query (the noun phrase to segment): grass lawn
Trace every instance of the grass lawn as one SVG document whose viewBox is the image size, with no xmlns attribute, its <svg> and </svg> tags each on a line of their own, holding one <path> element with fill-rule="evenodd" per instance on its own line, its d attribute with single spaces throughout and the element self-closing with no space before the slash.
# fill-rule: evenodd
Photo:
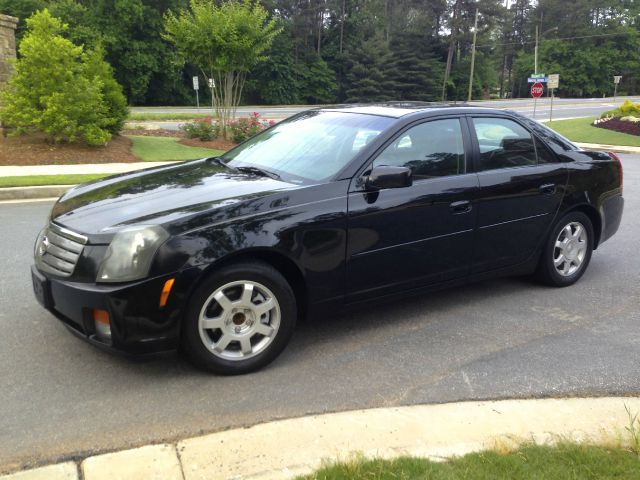
<svg viewBox="0 0 640 480">
<path fill-rule="evenodd" d="M 136 112 L 128 114 L 127 121 L 151 121 L 174 120 L 192 120 L 196 118 L 203 118 L 210 115 L 206 114 L 192 113 L 163 113 L 159 112 L 157 113 L 149 112 L 135 113 Z"/>
<path fill-rule="evenodd" d="M 405 457 L 389 461 L 385 460 L 354 460 L 327 466 L 308 476 L 297 477 L 301 480 L 352 480 L 356 479 L 377 480 L 491 480 L 495 479 L 514 480 L 534 479 L 545 480 L 568 479 L 593 480 L 612 479 L 623 480 L 640 478 L 640 456 L 628 450 L 571 444 L 562 444 L 554 447 L 546 446 L 526 446 L 508 454 L 502 454 L 494 452 L 483 452 L 470 454 L 444 462 L 433 462 L 422 458 Z"/>
<path fill-rule="evenodd" d="M 0 188 L 9 187 L 38 186 L 49 185 L 74 185 L 91 181 L 107 176 L 109 174 L 73 174 L 69 175 L 44 175 L 22 176 L 0 177 Z"/>
<path fill-rule="evenodd" d="M 601 144 L 608 145 L 631 146 L 640 147 L 640 136 L 631 135 L 595 127 L 591 125 L 595 117 L 584 118 L 546 122 L 545 125 L 553 129 L 570 140 L 576 142 Z"/>
<path fill-rule="evenodd" d="M 185 146 L 178 143 L 178 138 L 168 137 L 129 136 L 133 142 L 132 153 L 144 161 L 157 161 L 186 160 L 197 159 L 206 157 L 217 156 L 223 153 L 221 150 L 216 150 L 205 148 Z"/>
</svg>

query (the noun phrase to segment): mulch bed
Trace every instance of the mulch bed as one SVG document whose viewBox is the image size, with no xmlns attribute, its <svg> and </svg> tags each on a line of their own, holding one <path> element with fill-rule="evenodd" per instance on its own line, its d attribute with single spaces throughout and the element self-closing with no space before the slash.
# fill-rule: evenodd
<svg viewBox="0 0 640 480">
<path fill-rule="evenodd" d="M 110 142 L 104 147 L 90 147 L 85 145 L 71 144 L 62 144 L 54 145 L 49 143 L 41 136 L 34 135 L 17 137 L 10 137 L 6 138 L 0 135 L 0 166 L 28 165 L 79 164 L 90 163 L 110 163 L 115 162 L 122 163 L 137 162 L 141 160 L 130 152 L 132 140 L 123 136 L 114 136 Z"/>
<path fill-rule="evenodd" d="M 234 142 L 227 140 L 221 139 L 217 139 L 210 141 L 203 141 L 196 139 L 190 139 L 184 138 L 180 140 L 179 139 L 178 143 L 189 146 L 195 147 L 216 149 L 226 151 L 236 146 Z"/>
<path fill-rule="evenodd" d="M 628 134 L 633 135 L 640 136 L 640 123 L 629 122 L 627 121 L 623 121 L 617 118 L 613 118 L 606 121 L 600 122 L 594 125 L 597 127 Z"/>
</svg>

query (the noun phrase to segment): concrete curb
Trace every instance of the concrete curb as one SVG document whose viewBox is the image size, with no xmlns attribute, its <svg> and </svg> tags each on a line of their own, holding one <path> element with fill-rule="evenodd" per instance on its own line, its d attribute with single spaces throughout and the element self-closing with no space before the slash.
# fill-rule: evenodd
<svg viewBox="0 0 640 480">
<path fill-rule="evenodd" d="M 0 166 L 0 177 L 16 177 L 38 175 L 67 174 L 103 174 L 107 175 L 132 172 L 138 170 L 181 163 L 173 161 L 164 161 L 162 162 L 145 162 L 63 165 L 8 166 Z M 34 199 L 57 198 L 75 185 L 48 185 L 46 186 L 11 187 L 0 188 L 0 201 L 15 200 L 29 200 Z"/>
<path fill-rule="evenodd" d="M 61 196 L 68 190 L 74 186 L 72 185 L 52 185 L 48 186 L 15 187 L 0 188 L 0 201 L 11 200 L 23 200 L 49 198 L 56 198 Z"/>
<path fill-rule="evenodd" d="M 623 146 L 609 145 L 596 144 L 584 143 L 577 143 L 573 142 L 579 147 L 588 150 L 594 150 L 621 153 L 636 154 L 640 154 L 640 147 Z"/>
<path fill-rule="evenodd" d="M 3 476 L 0 480 L 97 480 L 116 478 L 120 480 L 154 479 L 173 480 L 208 480 L 238 478 L 257 480 L 286 479 L 311 472 L 320 466 L 322 461 L 346 459 L 355 452 L 370 457 L 394 458 L 403 454 L 441 459 L 484 449 L 510 449 L 525 441 L 547 443 L 562 439 L 617 445 L 623 445 L 629 420 L 625 406 L 633 413 L 640 412 L 640 397 L 609 397 L 590 399 L 585 398 L 470 402 L 362 410 L 304 417 L 261 424 L 248 428 L 231 430 L 183 440 L 175 444 L 150 445 L 138 448 L 89 457 L 79 463 L 79 470 L 73 461 Z"/>
</svg>

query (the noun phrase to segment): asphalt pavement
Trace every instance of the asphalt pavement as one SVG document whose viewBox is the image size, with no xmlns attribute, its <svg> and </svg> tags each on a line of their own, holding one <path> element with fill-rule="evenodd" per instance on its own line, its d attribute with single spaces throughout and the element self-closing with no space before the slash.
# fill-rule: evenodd
<svg viewBox="0 0 640 480">
<path fill-rule="evenodd" d="M 218 377 L 198 371 L 177 355 L 145 362 L 135 362 L 104 353 L 72 336 L 59 322 L 37 304 L 31 292 L 29 269 L 35 236 L 45 222 L 51 202 L 0 204 L 0 410 L 0 471 L 105 451 L 180 438 L 281 418 L 352 409 L 483 399 L 640 394 L 639 350 L 640 346 L 640 259 L 638 249 L 640 234 L 640 155 L 622 155 L 625 171 L 625 213 L 619 232 L 595 252 L 588 270 L 578 285 L 563 289 L 547 288 L 519 277 L 484 282 L 301 324 L 290 346 L 271 366 L 254 374 L 237 377 Z"/>
</svg>

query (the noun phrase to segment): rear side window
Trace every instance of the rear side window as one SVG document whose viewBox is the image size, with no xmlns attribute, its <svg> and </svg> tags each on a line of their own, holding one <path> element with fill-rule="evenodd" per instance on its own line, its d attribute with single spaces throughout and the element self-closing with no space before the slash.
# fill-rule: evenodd
<svg viewBox="0 0 640 480">
<path fill-rule="evenodd" d="M 545 144 L 537 138 L 535 140 L 537 156 L 539 164 L 554 163 L 558 161 L 555 156 Z"/>
<path fill-rule="evenodd" d="M 464 147 L 461 127 L 459 119 L 442 119 L 420 124 L 409 129 L 388 146 L 384 150 L 374 161 L 374 166 L 385 165 L 410 167 L 415 179 L 421 179 L 461 174 L 465 172 L 465 160 Z"/>
<path fill-rule="evenodd" d="M 503 118 L 474 118 L 473 122 L 480 149 L 480 170 L 486 170 L 525 166 L 537 164 L 536 153 L 532 136 L 526 129 L 514 121 Z"/>
</svg>

